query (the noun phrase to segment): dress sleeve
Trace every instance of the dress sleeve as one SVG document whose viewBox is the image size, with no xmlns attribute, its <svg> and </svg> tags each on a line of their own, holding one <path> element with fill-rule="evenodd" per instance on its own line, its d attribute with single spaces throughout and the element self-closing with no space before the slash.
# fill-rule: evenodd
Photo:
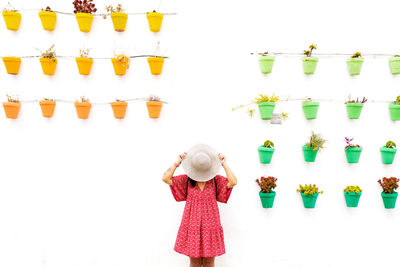
<svg viewBox="0 0 400 267">
<path fill-rule="evenodd" d="M 180 175 L 172 177 L 172 184 L 170 187 L 172 193 L 176 201 L 185 201 L 187 196 L 187 175 Z"/>
<path fill-rule="evenodd" d="M 219 175 L 218 174 L 215 178 L 215 180 L 217 188 L 217 201 L 223 203 L 227 203 L 233 188 L 227 188 L 228 180 L 226 177 Z"/>
</svg>

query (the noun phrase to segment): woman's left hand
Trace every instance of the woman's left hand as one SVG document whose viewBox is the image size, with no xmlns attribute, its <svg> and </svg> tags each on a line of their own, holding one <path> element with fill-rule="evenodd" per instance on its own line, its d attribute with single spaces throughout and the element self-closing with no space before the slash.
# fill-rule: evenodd
<svg viewBox="0 0 400 267">
<path fill-rule="evenodd" d="M 222 165 L 224 165 L 226 162 L 226 158 L 223 154 L 219 153 L 218 156 L 220 160 Z"/>
</svg>

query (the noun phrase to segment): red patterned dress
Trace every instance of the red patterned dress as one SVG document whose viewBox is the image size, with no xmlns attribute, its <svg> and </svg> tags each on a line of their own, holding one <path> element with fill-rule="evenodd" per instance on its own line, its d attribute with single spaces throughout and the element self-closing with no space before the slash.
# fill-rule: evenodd
<svg viewBox="0 0 400 267">
<path fill-rule="evenodd" d="M 213 179 L 209 180 L 205 185 L 202 192 L 198 185 L 192 187 L 188 181 L 187 175 L 181 175 L 172 177 L 173 186 L 169 186 L 176 201 L 186 201 L 186 203 L 180 227 L 178 233 L 174 249 L 177 252 L 193 258 L 206 257 L 214 257 L 219 256 L 225 253 L 225 249 L 223 231 L 220 221 L 220 217 L 217 202 L 227 203 L 232 190 L 227 188 L 228 181 L 225 177 L 218 175 Z"/>
</svg>

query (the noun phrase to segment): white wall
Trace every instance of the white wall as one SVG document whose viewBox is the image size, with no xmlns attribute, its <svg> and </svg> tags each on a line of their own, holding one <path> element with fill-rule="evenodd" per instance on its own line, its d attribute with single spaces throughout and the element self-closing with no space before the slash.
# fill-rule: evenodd
<svg viewBox="0 0 400 267">
<path fill-rule="evenodd" d="M 47 267 L 187 266 L 187 258 L 174 252 L 173 248 L 183 209 L 183 203 L 176 203 L 166 186 L 160 180 L 162 174 L 182 151 L 199 142 L 207 142 L 226 155 L 239 180 L 228 204 L 219 206 L 225 233 L 227 254 L 217 259 L 217 266 L 352 266 L 393 264 L 399 235 L 397 229 L 400 219 L 398 210 L 384 210 L 377 181 L 384 176 L 399 176 L 399 157 L 392 166 L 382 166 L 378 148 L 389 139 L 399 142 L 399 124 L 390 121 L 386 104 L 367 103 L 359 121 L 348 121 L 344 105 L 323 102 L 316 121 L 305 121 L 299 102 L 281 103 L 280 108 L 289 113 L 290 119 L 280 126 L 249 118 L 244 112 L 230 112 L 233 106 L 247 103 L 258 93 L 275 93 L 282 96 L 346 99 L 348 94 L 386 100 L 394 99 L 398 94 L 399 78 L 390 74 L 386 58 L 366 58 L 361 76 L 353 78 L 348 76 L 344 58 L 321 58 L 315 76 L 303 76 L 300 57 L 277 57 L 272 75 L 264 76 L 259 73 L 256 57 L 248 55 L 253 51 L 277 51 L 300 52 L 313 42 L 318 45 L 318 52 L 400 53 L 400 40 L 396 34 L 399 4 L 395 1 L 336 1 L 329 4 L 319 1 L 183 1 L 163 0 L 160 11 L 178 12 L 178 16 L 166 16 L 161 33 L 155 35 L 149 31 L 145 17 L 130 15 L 126 33 L 113 32 L 111 21 L 96 18 L 89 34 L 80 33 L 74 16 L 59 15 L 55 33 L 43 32 L 36 13 L 24 12 L 20 30 L 13 34 L 0 25 L 1 55 L 36 55 L 35 47 L 44 49 L 55 43 L 58 54 L 76 55 L 81 46 L 92 47 L 92 56 L 113 56 L 113 50 L 134 54 L 151 53 L 159 39 L 167 57 L 161 77 L 151 77 L 145 58 L 134 60 L 126 77 L 116 77 L 109 62 L 95 62 L 90 77 L 79 77 L 74 60 L 60 59 L 55 77 L 44 77 L 37 59 L 23 61 L 19 75 L 14 77 L 0 71 L 0 94 L 17 93 L 24 99 L 34 99 L 46 96 L 73 100 L 83 94 L 94 101 L 109 101 L 115 98 L 144 97 L 155 92 L 168 101 L 159 120 L 148 120 L 144 103 L 129 105 L 126 120 L 114 120 L 110 107 L 95 105 L 88 121 L 77 120 L 73 104 L 58 103 L 54 119 L 43 119 L 37 103 L 23 105 L 19 120 L 11 121 L 0 115 L 2 176 L 0 180 L 0 267 L 43 266 L 43 257 Z M 279 178 L 274 209 L 262 209 L 255 180 L 262 175 L 272 175 Z M 315 164 L 304 164 L 301 147 L 313 129 L 328 139 L 327 149 L 319 154 Z M 319 197 L 316 210 L 305 210 L 296 189 L 299 183 L 317 183 L 326 193 Z M 364 148 L 359 165 L 348 166 L 343 152 L 345 136 L 352 136 Z M 345 207 L 342 188 L 355 184 L 364 189 L 359 208 L 351 210 Z M 260 166 L 256 148 L 266 139 L 274 140 L 277 150 L 270 166 Z M 129 12 L 146 12 L 158 6 L 158 0 L 141 2 L 121 1 Z M 14 1 L 16 8 L 35 8 L 48 5 L 45 1 Z M 50 4 L 56 10 L 72 10 L 72 1 Z M 100 11 L 108 2 L 97 0 Z"/>
</svg>

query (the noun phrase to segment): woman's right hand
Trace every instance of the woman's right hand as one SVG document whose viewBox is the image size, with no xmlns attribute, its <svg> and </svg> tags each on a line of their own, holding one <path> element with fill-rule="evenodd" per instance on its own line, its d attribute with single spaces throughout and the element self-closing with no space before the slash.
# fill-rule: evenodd
<svg viewBox="0 0 400 267">
<path fill-rule="evenodd" d="M 173 164 L 177 167 L 178 167 L 180 166 L 184 158 L 186 157 L 187 153 L 185 152 L 183 153 L 178 156 L 178 160 Z"/>
</svg>

